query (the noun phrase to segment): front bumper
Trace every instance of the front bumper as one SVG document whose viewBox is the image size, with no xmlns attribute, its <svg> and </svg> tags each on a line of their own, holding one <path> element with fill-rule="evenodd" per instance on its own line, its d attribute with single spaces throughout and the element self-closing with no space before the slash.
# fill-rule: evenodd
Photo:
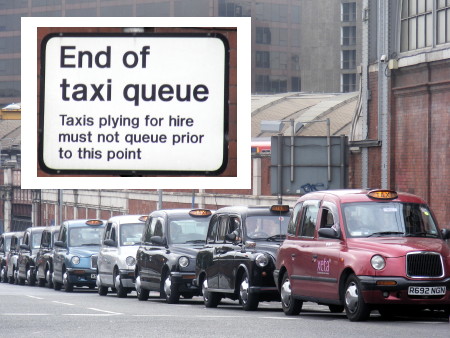
<svg viewBox="0 0 450 338">
<path fill-rule="evenodd" d="M 121 281 L 124 288 L 135 288 L 135 284 L 136 280 L 135 279 L 135 275 L 134 270 L 125 270 L 125 269 L 119 271 Z"/>
<path fill-rule="evenodd" d="M 95 269 L 71 268 L 67 268 L 66 272 L 67 274 L 68 282 L 74 285 L 79 286 L 96 286 L 97 271 Z"/>
<path fill-rule="evenodd" d="M 364 301 L 369 304 L 395 304 L 440 305 L 450 305 L 450 277 L 442 280 L 424 280 L 416 281 L 410 280 L 400 277 L 384 277 L 358 276 L 361 285 Z M 432 287 L 446 286 L 446 293 L 443 295 L 419 296 L 414 296 L 408 295 L 408 286 L 421 287 Z M 388 282 L 395 282 L 395 285 L 379 285 Z"/>
<path fill-rule="evenodd" d="M 201 291 L 199 287 L 195 284 L 194 283 L 196 276 L 194 272 L 171 272 L 171 282 L 177 285 L 179 292 L 186 292 L 191 293 L 195 295 L 200 295 Z"/>
</svg>

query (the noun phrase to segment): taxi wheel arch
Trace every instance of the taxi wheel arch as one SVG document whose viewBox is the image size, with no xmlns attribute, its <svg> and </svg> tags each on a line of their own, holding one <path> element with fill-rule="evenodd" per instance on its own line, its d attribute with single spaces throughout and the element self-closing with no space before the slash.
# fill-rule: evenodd
<svg viewBox="0 0 450 338">
<path fill-rule="evenodd" d="M 297 315 L 302 311 L 303 302 L 295 298 L 292 294 L 289 273 L 285 271 L 281 280 L 280 287 L 281 303 L 284 314 L 290 316 Z"/>
<path fill-rule="evenodd" d="M 172 278 L 170 272 L 166 269 L 162 279 L 162 287 L 164 298 L 165 298 L 167 303 L 171 304 L 175 304 L 179 302 L 180 297 L 180 293 L 176 284 L 172 282 Z"/>
<path fill-rule="evenodd" d="M 140 301 L 144 301 L 148 300 L 149 296 L 149 290 L 145 289 L 144 290 L 141 286 L 140 279 L 141 278 L 139 269 L 136 269 L 135 275 L 136 277 L 136 287 L 137 299 Z"/>
<path fill-rule="evenodd" d="M 26 267 L 26 278 L 29 286 L 34 286 L 36 284 L 36 280 L 34 275 L 32 275 L 30 266 L 28 264 Z"/>
<path fill-rule="evenodd" d="M 67 272 L 65 266 L 63 266 L 62 275 L 64 290 L 66 292 L 72 292 L 73 290 L 73 284 L 69 282 L 69 277 Z"/>
<path fill-rule="evenodd" d="M 205 273 L 204 278 L 202 278 L 201 287 L 203 298 L 204 303 L 206 308 L 216 308 L 220 302 L 222 297 L 219 293 L 215 292 L 209 292 L 208 290 L 208 286 L 207 277 Z"/>
<path fill-rule="evenodd" d="M 47 283 L 48 288 L 53 288 L 53 271 L 50 265 L 48 263 L 45 272 L 45 279 Z"/>
</svg>

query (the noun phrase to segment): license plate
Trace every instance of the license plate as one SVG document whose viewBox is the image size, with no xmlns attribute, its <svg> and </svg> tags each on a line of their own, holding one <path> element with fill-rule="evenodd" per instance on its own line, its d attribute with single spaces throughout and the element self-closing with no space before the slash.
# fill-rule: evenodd
<svg viewBox="0 0 450 338">
<path fill-rule="evenodd" d="M 91 274 L 91 279 L 96 279 L 97 278 L 97 274 Z"/>
<path fill-rule="evenodd" d="M 410 286 L 408 289 L 408 295 L 421 295 L 426 296 L 441 295 L 445 295 L 446 291 L 446 287 L 445 286 L 427 287 L 422 287 Z"/>
</svg>

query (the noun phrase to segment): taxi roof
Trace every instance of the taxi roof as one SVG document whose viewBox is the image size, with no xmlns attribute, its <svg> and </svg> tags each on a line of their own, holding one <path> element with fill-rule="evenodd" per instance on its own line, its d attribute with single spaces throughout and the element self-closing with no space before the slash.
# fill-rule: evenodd
<svg viewBox="0 0 450 338">
<path fill-rule="evenodd" d="M 67 224 L 70 227 L 78 227 L 82 226 L 91 227 L 103 227 L 105 226 L 107 222 L 106 220 L 98 219 L 78 219 L 74 220 L 67 220 L 63 222 L 63 224 Z M 87 221 L 91 221 L 89 220 L 96 220 L 101 221 L 104 223 L 100 225 L 90 225 L 86 224 Z"/>
<path fill-rule="evenodd" d="M 146 222 L 140 219 L 141 218 L 144 216 L 146 217 L 148 215 L 140 214 L 134 214 L 132 215 L 120 215 L 114 216 L 108 219 L 108 223 L 116 223 L 120 225 L 120 224 L 139 223 L 144 223 Z"/>
<path fill-rule="evenodd" d="M 190 217 L 194 217 L 195 216 L 190 216 L 189 213 L 192 210 L 199 210 L 195 208 L 194 209 L 190 208 L 182 208 L 178 209 L 174 208 L 176 209 L 161 209 L 152 211 L 149 216 L 152 217 L 156 215 L 168 215 L 166 216 L 185 215 Z M 210 209 L 206 209 L 204 210 L 209 210 L 211 211 L 211 215 L 207 217 L 213 216 L 212 215 L 216 212 L 215 211 Z"/>
<path fill-rule="evenodd" d="M 228 213 L 241 214 L 250 216 L 259 215 L 279 215 L 279 212 L 273 211 L 271 211 L 271 209 L 272 205 L 261 205 L 255 206 L 240 205 L 236 206 L 229 206 L 221 208 L 216 211 L 218 214 L 223 213 Z M 289 207 L 289 211 L 284 213 L 288 214 L 291 210 Z"/>
<path fill-rule="evenodd" d="M 393 201 L 407 203 L 413 203 L 426 204 L 426 202 L 418 196 L 411 194 L 403 192 L 397 192 L 398 196 L 394 199 L 389 199 L 383 200 L 371 198 L 368 195 L 369 192 L 375 190 L 382 190 L 380 189 L 338 189 L 336 190 L 328 190 L 313 192 L 308 193 L 299 198 L 297 202 L 314 199 L 325 199 L 334 200 L 341 203 L 364 202 L 368 202 Z"/>
</svg>

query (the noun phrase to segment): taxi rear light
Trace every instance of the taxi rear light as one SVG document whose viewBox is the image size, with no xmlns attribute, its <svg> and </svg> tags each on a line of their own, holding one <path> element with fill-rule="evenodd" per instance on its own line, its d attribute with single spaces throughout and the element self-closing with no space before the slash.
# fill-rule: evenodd
<svg viewBox="0 0 450 338">
<path fill-rule="evenodd" d="M 144 222 L 146 222 L 148 218 L 148 216 L 146 215 L 142 216 L 140 216 L 139 219 L 139 221 Z"/>
<path fill-rule="evenodd" d="M 384 190 L 379 189 L 375 190 L 372 190 L 368 192 L 367 196 L 370 198 L 384 200 L 391 200 L 397 198 L 398 196 L 397 192 L 392 190 Z"/>
<path fill-rule="evenodd" d="M 75 274 L 81 275 L 85 273 L 85 271 L 83 270 L 73 270 L 72 273 Z"/>
<path fill-rule="evenodd" d="M 190 210 L 189 213 L 190 216 L 199 217 L 206 217 L 211 215 L 212 214 L 211 210 L 205 209 L 192 209 L 194 210 Z"/>
<path fill-rule="evenodd" d="M 377 280 L 376 285 L 381 286 L 396 286 L 397 284 L 397 282 L 395 281 L 384 280 L 382 281 L 378 281 Z"/>
<path fill-rule="evenodd" d="M 99 226 L 104 224 L 102 220 L 89 220 L 84 223 L 87 225 Z"/>
<path fill-rule="evenodd" d="M 289 210 L 289 205 L 272 205 L 270 209 L 273 212 L 289 212 L 290 208 Z"/>
<path fill-rule="evenodd" d="M 195 277 L 195 275 L 184 275 L 183 274 L 182 279 L 194 279 Z"/>
</svg>

